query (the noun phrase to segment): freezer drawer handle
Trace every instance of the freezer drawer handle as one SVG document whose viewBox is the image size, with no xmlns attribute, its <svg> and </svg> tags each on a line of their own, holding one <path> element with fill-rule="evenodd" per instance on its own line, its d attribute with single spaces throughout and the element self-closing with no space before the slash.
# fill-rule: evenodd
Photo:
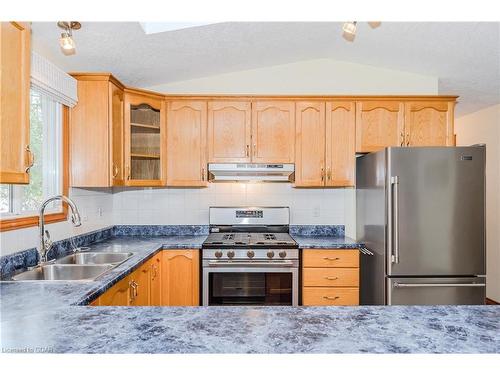
<svg viewBox="0 0 500 375">
<path fill-rule="evenodd" d="M 394 282 L 393 284 L 395 288 L 414 287 L 484 287 L 487 285 L 484 283 L 404 283 Z"/>
</svg>

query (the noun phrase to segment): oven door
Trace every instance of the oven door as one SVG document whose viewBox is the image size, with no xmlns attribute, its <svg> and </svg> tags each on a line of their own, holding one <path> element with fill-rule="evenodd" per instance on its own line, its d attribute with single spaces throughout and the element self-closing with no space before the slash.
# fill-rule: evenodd
<svg viewBox="0 0 500 375">
<path fill-rule="evenodd" d="M 203 306 L 230 305 L 285 305 L 298 306 L 298 261 L 292 261 L 255 261 L 251 262 L 237 261 L 204 261 L 203 268 Z"/>
</svg>

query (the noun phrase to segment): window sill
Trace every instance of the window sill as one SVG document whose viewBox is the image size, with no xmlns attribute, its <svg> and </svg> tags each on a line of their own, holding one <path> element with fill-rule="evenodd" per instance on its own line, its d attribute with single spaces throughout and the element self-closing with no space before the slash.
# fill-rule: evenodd
<svg viewBox="0 0 500 375">
<path fill-rule="evenodd" d="M 37 216 L 29 216 L 18 218 L 4 219 L 0 220 L 0 232 L 8 231 L 31 227 L 38 226 L 39 222 L 39 218 L 37 214 Z M 45 217 L 45 224 L 47 224 L 65 221 L 67 220 L 67 207 L 64 207 L 63 212 L 46 214 Z"/>
</svg>

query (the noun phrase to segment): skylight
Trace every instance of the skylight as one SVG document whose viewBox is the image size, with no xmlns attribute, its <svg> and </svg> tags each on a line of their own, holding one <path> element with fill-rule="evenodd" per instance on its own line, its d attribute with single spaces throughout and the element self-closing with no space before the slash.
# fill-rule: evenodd
<svg viewBox="0 0 500 375">
<path fill-rule="evenodd" d="M 152 34 L 170 31 L 179 30 L 187 28 L 203 26 L 208 25 L 215 24 L 215 22 L 140 22 L 140 24 L 146 34 Z"/>
</svg>

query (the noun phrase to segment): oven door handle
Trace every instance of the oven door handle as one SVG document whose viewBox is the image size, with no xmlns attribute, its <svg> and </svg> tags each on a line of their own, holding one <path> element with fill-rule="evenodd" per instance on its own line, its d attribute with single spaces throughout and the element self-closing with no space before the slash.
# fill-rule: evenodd
<svg viewBox="0 0 500 375">
<path fill-rule="evenodd" d="M 256 262 L 232 261 L 222 261 L 212 260 L 208 262 L 208 267 L 239 267 L 243 266 L 248 267 L 293 267 L 295 262 L 289 261 L 278 261 Z"/>
</svg>

